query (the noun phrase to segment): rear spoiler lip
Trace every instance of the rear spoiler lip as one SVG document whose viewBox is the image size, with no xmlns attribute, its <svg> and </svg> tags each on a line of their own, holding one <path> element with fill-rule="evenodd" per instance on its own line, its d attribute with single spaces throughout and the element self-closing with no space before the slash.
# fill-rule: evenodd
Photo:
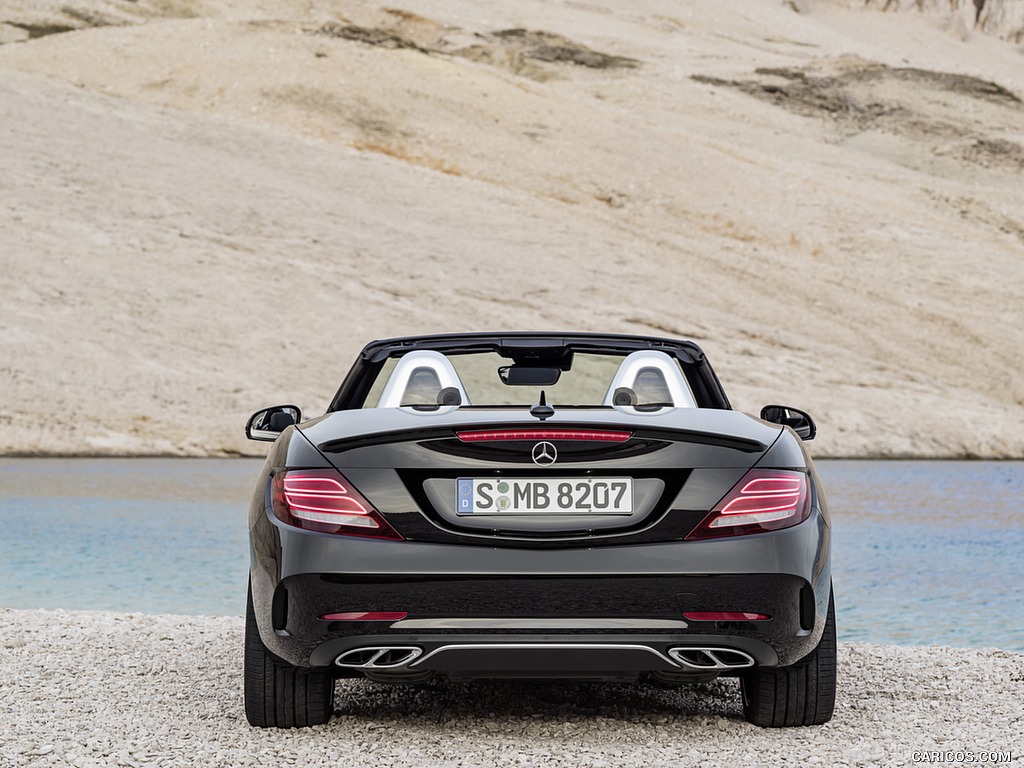
<svg viewBox="0 0 1024 768">
<path fill-rule="evenodd" d="M 317 447 L 321 452 L 335 454 L 359 448 L 398 442 L 417 442 L 436 439 L 457 439 L 456 432 L 465 429 L 465 425 L 448 425 L 396 430 L 339 438 L 322 442 Z M 718 433 L 711 433 L 692 430 L 651 427 L 632 428 L 632 439 L 643 439 L 700 444 L 732 449 L 745 453 L 764 453 L 770 446 L 753 439 Z M 520 421 L 506 424 L 496 423 L 487 423 L 487 429 L 522 429 L 525 425 Z M 624 424 L 603 424 L 594 422 L 586 424 L 586 428 L 617 430 L 623 430 Z"/>
</svg>

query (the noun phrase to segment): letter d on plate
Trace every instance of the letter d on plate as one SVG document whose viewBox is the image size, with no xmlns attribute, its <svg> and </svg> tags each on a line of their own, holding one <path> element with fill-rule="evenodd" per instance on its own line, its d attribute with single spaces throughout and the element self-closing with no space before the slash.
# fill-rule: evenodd
<svg viewBox="0 0 1024 768">
<path fill-rule="evenodd" d="M 473 480 L 461 478 L 457 482 L 457 514 L 464 515 L 473 513 L 473 509 L 472 505 L 473 499 Z"/>
</svg>

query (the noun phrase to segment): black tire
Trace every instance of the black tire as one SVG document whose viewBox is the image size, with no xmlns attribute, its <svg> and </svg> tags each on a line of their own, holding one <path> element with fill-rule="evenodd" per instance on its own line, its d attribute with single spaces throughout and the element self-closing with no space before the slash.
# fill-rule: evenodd
<svg viewBox="0 0 1024 768">
<path fill-rule="evenodd" d="M 248 721 L 252 726 L 287 728 L 311 726 L 328 722 L 333 714 L 334 702 L 334 680 L 327 670 L 292 666 L 270 654 L 260 638 L 254 611 L 250 586 L 247 603 L 245 634 L 244 681 L 245 712 Z"/>
<path fill-rule="evenodd" d="M 827 722 L 833 715 L 836 691 L 836 658 L 837 654 L 834 603 L 831 595 L 823 634 L 817 647 L 808 656 L 791 666 L 775 668 L 755 668 L 741 677 L 744 716 L 749 722 L 762 727 L 781 727 L 817 725 Z"/>
</svg>

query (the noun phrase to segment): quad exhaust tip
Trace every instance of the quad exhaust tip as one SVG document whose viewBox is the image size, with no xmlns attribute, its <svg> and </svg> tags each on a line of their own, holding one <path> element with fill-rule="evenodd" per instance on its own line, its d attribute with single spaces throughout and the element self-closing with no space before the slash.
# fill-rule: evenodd
<svg viewBox="0 0 1024 768">
<path fill-rule="evenodd" d="M 673 660 L 689 669 L 706 671 L 727 670 L 751 667 L 755 665 L 755 660 L 747 653 L 733 649 L 705 647 L 676 647 L 668 650 L 668 654 Z"/>
<path fill-rule="evenodd" d="M 413 646 L 378 646 L 374 647 L 363 647 L 347 651 L 339 655 L 335 660 L 335 665 L 340 667 L 360 669 L 391 669 L 405 666 L 421 656 L 423 652 L 421 648 Z"/>
</svg>

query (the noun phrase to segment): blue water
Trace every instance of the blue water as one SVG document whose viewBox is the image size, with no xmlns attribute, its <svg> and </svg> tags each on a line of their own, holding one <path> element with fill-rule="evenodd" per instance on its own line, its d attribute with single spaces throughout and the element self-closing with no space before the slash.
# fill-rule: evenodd
<svg viewBox="0 0 1024 768">
<path fill-rule="evenodd" d="M 248 555 L 247 532 L 247 502 L 262 462 L 257 460 L 67 459 L 0 459 L 0 606 L 23 608 L 70 608 L 129 612 L 239 615 L 244 612 Z"/>
<path fill-rule="evenodd" d="M 817 463 L 833 516 L 833 576 L 841 640 L 921 645 L 992 646 L 1024 652 L 1024 462 L 883 462 L 825 461 Z"/>
<path fill-rule="evenodd" d="M 3 459 L 0 470 L 0 608 L 70 608 L 155 613 L 240 615 L 244 608 L 247 562 L 247 505 L 260 460 L 52 459 Z M 833 515 L 833 567 L 840 640 L 913 645 L 992 646 L 1024 652 L 1024 462 L 887 462 L 823 461 L 818 464 Z"/>
</svg>

